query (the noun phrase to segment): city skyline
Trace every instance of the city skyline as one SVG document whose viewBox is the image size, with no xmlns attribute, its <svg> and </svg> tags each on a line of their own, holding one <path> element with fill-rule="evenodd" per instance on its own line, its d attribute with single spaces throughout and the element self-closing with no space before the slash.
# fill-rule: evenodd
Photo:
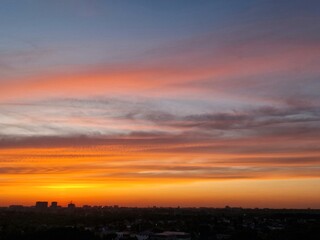
<svg viewBox="0 0 320 240">
<path fill-rule="evenodd" d="M 0 9 L 0 207 L 15 204 L 31 205 L 39 199 L 52 199 L 65 205 L 72 199 L 80 205 L 165 206 L 223 207 L 227 205 L 247 208 L 320 208 L 320 13 L 320 2 L 313 0 L 290 0 L 172 1 L 83 1 L 14 1 L 4 0 Z"/>
<path fill-rule="evenodd" d="M 72 209 L 79 208 L 88 209 L 111 208 L 117 209 L 122 208 L 132 208 L 139 209 L 148 208 L 181 209 L 193 209 L 191 208 L 198 209 L 231 209 L 238 210 L 242 209 L 244 210 L 248 209 L 263 210 L 289 210 L 316 211 L 320 210 L 320 209 L 302 208 L 261 208 L 253 207 L 231 206 L 227 205 L 222 207 L 206 206 L 179 206 L 181 205 L 173 206 L 159 206 L 155 205 L 143 206 L 123 206 L 115 204 L 95 205 L 86 204 L 80 205 L 72 201 L 62 204 L 56 201 L 49 201 L 43 200 L 39 201 L 39 200 L 30 205 L 13 204 L 6 206 L 0 206 L 2 208 L 12 209 L 17 210 L 21 210 L 25 208 L 45 209 L 60 209 L 67 208 Z"/>
</svg>

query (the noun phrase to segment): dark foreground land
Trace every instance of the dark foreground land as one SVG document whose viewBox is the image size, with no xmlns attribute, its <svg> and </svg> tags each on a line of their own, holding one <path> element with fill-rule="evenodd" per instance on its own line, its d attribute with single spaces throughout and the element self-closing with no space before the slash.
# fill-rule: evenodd
<svg viewBox="0 0 320 240">
<path fill-rule="evenodd" d="M 267 240 L 320 239 L 320 210 L 287 210 L 226 208 L 222 209 L 206 208 L 135 208 L 101 207 L 72 208 L 40 209 L 32 207 L 12 207 L 10 208 L 0 208 L 0 240 L 92 240 L 167 240 L 188 240 L 192 239 L 207 240 L 223 239 L 238 240 L 263 239 Z"/>
</svg>

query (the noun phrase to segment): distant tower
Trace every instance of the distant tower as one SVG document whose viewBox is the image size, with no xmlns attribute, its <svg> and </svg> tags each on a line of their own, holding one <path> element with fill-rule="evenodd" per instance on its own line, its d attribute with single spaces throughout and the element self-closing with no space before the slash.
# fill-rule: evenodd
<svg viewBox="0 0 320 240">
<path fill-rule="evenodd" d="M 68 205 L 68 209 L 75 209 L 76 207 L 76 206 L 73 202 L 72 204 L 72 200 Z"/>
<path fill-rule="evenodd" d="M 58 207 L 58 203 L 55 201 L 53 202 L 51 202 L 51 206 L 49 207 L 53 208 L 57 208 Z"/>
</svg>

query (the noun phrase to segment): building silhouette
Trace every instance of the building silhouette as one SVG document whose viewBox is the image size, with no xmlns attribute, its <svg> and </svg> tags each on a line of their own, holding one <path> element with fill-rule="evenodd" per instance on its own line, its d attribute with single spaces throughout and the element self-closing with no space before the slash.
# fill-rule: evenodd
<svg viewBox="0 0 320 240">
<path fill-rule="evenodd" d="M 44 201 L 37 201 L 35 207 L 38 209 L 47 209 L 48 207 L 48 202 Z"/>
<path fill-rule="evenodd" d="M 76 207 L 77 206 L 73 203 L 71 201 L 68 205 L 68 209 L 75 209 Z"/>
</svg>

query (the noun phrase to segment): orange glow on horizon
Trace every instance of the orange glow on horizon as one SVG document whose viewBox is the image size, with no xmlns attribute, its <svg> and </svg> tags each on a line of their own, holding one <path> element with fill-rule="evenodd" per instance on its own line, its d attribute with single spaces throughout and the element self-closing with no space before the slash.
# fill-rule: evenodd
<svg viewBox="0 0 320 240">
<path fill-rule="evenodd" d="M 296 171 L 291 173 L 269 171 L 267 167 L 274 166 L 274 163 L 250 161 L 247 160 L 254 159 L 260 156 L 246 155 L 240 157 L 236 154 L 203 154 L 151 153 L 129 149 L 122 151 L 116 147 L 101 146 L 93 149 L 89 148 L 76 149 L 70 148 L 6 149 L 0 150 L 2 159 L 7 159 L 7 162 L 2 162 L 2 167 L 8 168 L 7 173 L 1 175 L 1 182 L 0 187 L 5 198 L 0 202 L 1 205 L 7 205 L 15 202 L 32 205 L 34 201 L 45 198 L 49 201 L 58 201 L 65 204 L 72 200 L 80 205 L 88 204 L 97 205 L 119 204 L 127 206 L 150 206 L 154 205 L 165 206 L 203 206 L 222 207 L 226 205 L 231 205 L 267 207 L 303 207 L 307 203 L 310 207 L 319 208 L 320 195 L 314 190 L 320 187 L 320 180 L 316 172 L 310 175 L 300 174 Z M 216 177 L 206 175 L 205 168 L 217 169 Z M 243 171 L 247 168 L 255 167 L 256 171 L 261 168 L 256 175 L 252 170 Z M 10 173 L 11 162 L 15 162 L 15 171 Z M 297 167 L 303 166 L 302 162 L 292 165 Z M 276 157 L 290 157 L 290 154 L 280 155 Z M 201 160 L 194 160 L 200 156 Z M 247 161 L 241 162 L 241 158 Z M 219 173 L 221 167 L 223 172 Z"/>
</svg>

